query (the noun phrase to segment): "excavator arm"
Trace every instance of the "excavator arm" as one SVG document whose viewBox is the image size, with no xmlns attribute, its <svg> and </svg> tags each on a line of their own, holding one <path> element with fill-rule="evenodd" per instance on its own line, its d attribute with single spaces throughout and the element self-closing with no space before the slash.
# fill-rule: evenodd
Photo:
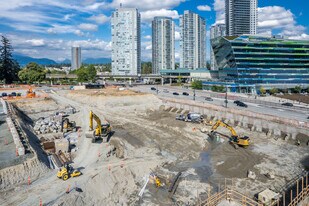
<svg viewBox="0 0 309 206">
<path fill-rule="evenodd" d="M 95 120 L 97 125 L 95 131 L 95 135 L 97 136 L 101 135 L 102 129 L 101 121 L 99 117 L 91 111 L 90 110 L 89 119 L 89 128 L 91 132 L 93 129 L 93 119 Z"/>
<path fill-rule="evenodd" d="M 219 126 L 222 126 L 230 130 L 231 133 L 233 137 L 238 137 L 237 133 L 236 132 L 233 128 L 234 127 L 232 127 L 225 123 L 219 120 L 212 126 L 212 129 L 211 127 L 212 132 L 216 130 Z"/>
</svg>

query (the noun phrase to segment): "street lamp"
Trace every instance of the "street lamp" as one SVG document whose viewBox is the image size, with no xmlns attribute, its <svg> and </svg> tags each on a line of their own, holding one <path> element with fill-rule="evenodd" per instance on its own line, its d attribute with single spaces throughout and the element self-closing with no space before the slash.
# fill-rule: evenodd
<svg viewBox="0 0 309 206">
<path fill-rule="evenodd" d="M 157 87 L 156 92 L 158 96 L 158 84 L 156 85 Z"/>
<path fill-rule="evenodd" d="M 225 100 L 225 107 L 227 108 L 228 101 L 227 96 L 227 87 L 228 89 L 227 84 L 226 82 L 226 87 Z"/>
</svg>

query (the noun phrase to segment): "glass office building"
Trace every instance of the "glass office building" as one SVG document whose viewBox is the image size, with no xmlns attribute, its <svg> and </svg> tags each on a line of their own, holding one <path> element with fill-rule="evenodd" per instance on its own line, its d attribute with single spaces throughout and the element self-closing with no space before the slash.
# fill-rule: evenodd
<svg viewBox="0 0 309 206">
<path fill-rule="evenodd" d="M 279 38 L 271 38 L 255 36 L 244 35 L 242 36 L 233 36 L 219 37 L 211 40 L 211 43 L 219 70 L 219 79 L 226 81 L 232 81 L 239 84 L 248 85 L 254 85 L 257 87 L 264 86 L 266 89 L 275 87 L 278 88 L 292 88 L 298 85 L 305 87 L 309 87 L 309 41 L 292 40 Z"/>
</svg>

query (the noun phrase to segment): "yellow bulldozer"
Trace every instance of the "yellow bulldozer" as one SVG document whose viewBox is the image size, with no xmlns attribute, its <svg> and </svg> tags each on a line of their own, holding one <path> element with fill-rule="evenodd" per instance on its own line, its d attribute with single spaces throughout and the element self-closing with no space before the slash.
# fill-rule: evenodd
<svg viewBox="0 0 309 206">
<path fill-rule="evenodd" d="M 85 133 L 87 138 L 92 138 L 92 143 L 95 143 L 98 139 L 102 139 L 104 143 L 105 142 L 106 142 L 111 134 L 112 131 L 111 126 L 108 122 L 101 124 L 101 121 L 99 117 L 91 111 L 90 110 L 89 119 L 89 131 Z M 94 130 L 93 123 L 93 118 L 96 122 L 96 127 Z"/>
<path fill-rule="evenodd" d="M 64 180 L 64 181 L 71 177 L 76 177 L 81 175 L 82 173 L 80 171 L 76 170 L 74 170 L 72 166 L 68 164 L 66 165 L 61 168 L 60 169 L 57 173 L 57 177 L 60 179 Z"/>
<path fill-rule="evenodd" d="M 229 143 L 233 145 L 235 149 L 237 149 L 239 145 L 245 148 L 249 146 L 250 142 L 250 138 L 248 136 L 240 137 L 237 134 L 233 127 L 227 124 L 220 120 L 218 120 L 212 127 L 209 136 L 212 137 L 216 136 L 216 134 L 215 130 L 220 126 L 224 127 L 230 130 L 231 134 L 231 136 L 229 138 Z"/>
</svg>

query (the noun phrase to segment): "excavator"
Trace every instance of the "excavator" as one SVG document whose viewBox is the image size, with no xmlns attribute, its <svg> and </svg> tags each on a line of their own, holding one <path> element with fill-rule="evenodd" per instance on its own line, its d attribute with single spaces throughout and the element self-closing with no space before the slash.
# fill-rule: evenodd
<svg viewBox="0 0 309 206">
<path fill-rule="evenodd" d="M 229 138 L 229 143 L 233 145 L 236 150 L 239 147 L 237 146 L 241 146 L 245 148 L 250 145 L 250 138 L 248 136 L 240 137 L 237 134 L 233 127 L 225 123 L 220 120 L 219 120 L 212 126 L 211 131 L 209 135 L 210 137 L 214 137 L 216 132 L 214 131 L 220 126 L 222 126 L 230 130 L 231 134 L 232 134 Z"/>
<path fill-rule="evenodd" d="M 61 168 L 60 169 L 57 173 L 57 177 L 60 179 L 66 180 L 70 177 L 76 177 L 81 175 L 81 172 L 77 170 L 74 170 L 72 166 L 68 164 L 67 164 Z"/>
<path fill-rule="evenodd" d="M 101 124 L 101 121 L 99 117 L 91 111 L 90 110 L 89 117 L 89 131 L 85 133 L 87 138 L 92 138 L 92 143 L 95 143 L 97 139 L 103 139 L 103 142 L 106 142 L 111 133 L 111 127 L 109 123 Z M 94 130 L 93 125 L 93 118 L 96 122 L 96 127 Z"/>
<path fill-rule="evenodd" d="M 71 121 L 67 118 L 64 118 L 62 122 L 62 132 L 65 133 L 71 131 L 76 132 L 76 125 L 75 121 Z"/>
<path fill-rule="evenodd" d="M 36 96 L 36 94 L 33 90 L 31 86 L 29 86 L 29 90 L 28 88 L 26 96 L 28 98 L 35 98 Z"/>
</svg>

